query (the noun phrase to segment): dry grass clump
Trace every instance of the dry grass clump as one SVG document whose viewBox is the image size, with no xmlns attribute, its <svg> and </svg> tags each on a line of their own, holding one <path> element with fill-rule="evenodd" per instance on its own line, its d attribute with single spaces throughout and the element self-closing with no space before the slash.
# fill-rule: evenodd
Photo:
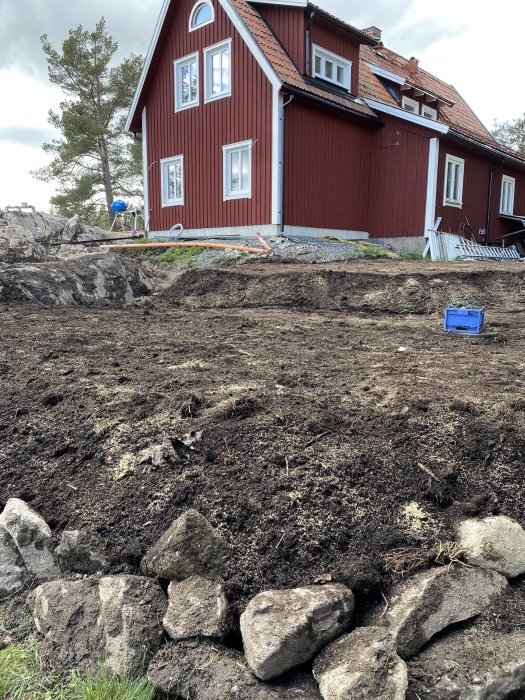
<svg viewBox="0 0 525 700">
<path fill-rule="evenodd" d="M 415 547 L 411 548 L 400 548 L 392 550 L 384 556 L 383 565 L 383 569 L 385 573 L 390 574 L 395 578 L 401 578 L 416 571 L 432 564 L 446 566 L 456 563 L 463 563 L 463 552 L 458 543 L 451 541 L 443 542 L 439 541 L 430 549 L 419 548 Z"/>
</svg>

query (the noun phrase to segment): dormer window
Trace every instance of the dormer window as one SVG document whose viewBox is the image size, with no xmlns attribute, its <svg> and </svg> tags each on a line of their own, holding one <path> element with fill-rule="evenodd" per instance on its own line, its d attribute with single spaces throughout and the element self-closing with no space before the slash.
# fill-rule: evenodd
<svg viewBox="0 0 525 700">
<path fill-rule="evenodd" d="M 402 107 L 404 110 L 414 114 L 419 114 L 419 104 L 417 101 L 403 95 L 402 102 Z"/>
<path fill-rule="evenodd" d="M 422 105 L 421 112 L 422 116 L 433 120 L 437 120 L 438 116 L 438 114 L 437 110 L 426 105 Z"/>
<path fill-rule="evenodd" d="M 214 10 L 212 4 L 206 0 L 197 3 L 194 7 L 190 15 L 189 27 L 189 31 L 195 30 L 213 22 L 214 20 Z"/>
<path fill-rule="evenodd" d="M 312 46 L 313 55 L 313 76 L 329 82 L 347 90 L 350 92 L 351 84 L 351 73 L 352 63 L 349 61 L 327 50 L 315 45 Z"/>
</svg>

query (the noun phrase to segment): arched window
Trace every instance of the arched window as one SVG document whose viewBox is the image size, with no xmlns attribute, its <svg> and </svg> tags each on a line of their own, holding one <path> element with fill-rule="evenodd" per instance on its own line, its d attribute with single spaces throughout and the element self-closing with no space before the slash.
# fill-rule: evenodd
<svg viewBox="0 0 525 700">
<path fill-rule="evenodd" d="M 196 4 L 191 12 L 189 24 L 189 30 L 192 31 L 208 24 L 214 21 L 214 12 L 213 5 L 207 0 L 205 0 Z"/>
</svg>

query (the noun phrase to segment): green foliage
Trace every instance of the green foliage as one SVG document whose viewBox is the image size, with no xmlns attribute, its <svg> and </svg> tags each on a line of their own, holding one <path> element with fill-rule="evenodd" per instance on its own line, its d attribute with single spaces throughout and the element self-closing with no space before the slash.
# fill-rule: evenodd
<svg viewBox="0 0 525 700">
<path fill-rule="evenodd" d="M 366 256 L 376 258 L 391 257 L 389 252 L 383 248 L 377 245 L 370 245 L 365 247 L 364 251 Z"/>
<path fill-rule="evenodd" d="M 397 255 L 402 260 L 423 260 L 424 258 L 422 254 L 416 251 L 410 250 L 400 250 Z"/>
<path fill-rule="evenodd" d="M 525 154 L 525 113 L 522 117 L 506 122 L 495 121 L 493 127 L 492 133 L 495 138 L 507 147 Z"/>
<path fill-rule="evenodd" d="M 180 264 L 188 262 L 193 258 L 202 252 L 202 248 L 197 246 L 192 246 L 190 247 L 177 247 L 169 249 L 165 252 L 155 256 L 156 260 L 160 262 L 165 262 L 173 264 Z"/>
<path fill-rule="evenodd" d="M 29 643 L 10 646 L 0 651 L 0 698 L 7 700 L 153 700 L 155 694 L 154 689 L 144 677 L 134 680 L 124 677 L 118 678 L 102 667 L 96 674 L 86 672 L 82 674 L 72 672 L 69 677 L 51 676 L 46 674 L 41 667 L 38 643 Z"/>
<path fill-rule="evenodd" d="M 61 133 L 62 138 L 43 144 L 44 151 L 54 157 L 50 165 L 32 174 L 40 180 L 58 182 L 60 191 L 51 201 L 55 209 L 67 216 L 77 213 L 89 223 L 99 219 L 101 207 L 106 209 L 108 218 L 112 221 L 111 204 L 116 197 L 140 197 L 140 144 L 124 133 L 125 115 L 131 103 L 135 86 L 139 79 L 143 61 L 140 56 L 132 54 L 116 66 L 113 61 L 118 45 L 107 32 L 104 17 L 97 24 L 94 31 L 85 31 L 81 25 L 70 31 L 59 53 L 51 44 L 46 34 L 41 38 L 43 50 L 47 60 L 50 83 L 59 86 L 67 97 L 60 105 L 60 113 L 49 112 L 49 123 Z"/>
</svg>

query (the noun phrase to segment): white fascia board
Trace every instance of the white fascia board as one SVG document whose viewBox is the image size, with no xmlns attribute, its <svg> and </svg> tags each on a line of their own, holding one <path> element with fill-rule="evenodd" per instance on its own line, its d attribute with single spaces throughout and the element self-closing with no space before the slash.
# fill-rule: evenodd
<svg viewBox="0 0 525 700">
<path fill-rule="evenodd" d="M 144 214 L 145 230 L 148 231 L 149 227 L 149 170 L 148 155 L 147 132 L 147 114 L 146 107 L 144 107 L 142 113 L 142 149 L 143 171 L 143 188 L 144 192 L 143 196 L 144 206 Z"/>
<path fill-rule="evenodd" d="M 396 107 L 382 103 L 369 99 L 365 99 L 366 104 L 372 109 L 379 112 L 385 113 L 405 121 L 411 122 L 420 126 L 439 133 L 447 134 L 449 130 L 449 126 L 435 121 L 406 111 L 398 107 Z"/>
<path fill-rule="evenodd" d="M 364 61 L 365 65 L 376 75 L 384 78 L 390 81 L 400 85 L 404 85 L 407 80 L 403 77 L 390 71 L 374 64 Z"/>
<path fill-rule="evenodd" d="M 126 122 L 125 127 L 125 131 L 129 131 L 131 127 L 131 121 L 136 110 L 152 60 L 153 56 L 170 4 L 171 0 L 164 0 L 159 17 L 156 24 L 146 57 L 140 78 Z"/>
<path fill-rule="evenodd" d="M 227 0 L 219 0 L 221 5 L 250 50 L 263 71 L 270 81 L 274 88 L 280 89 L 282 84 L 268 60 L 250 33 L 240 17 L 235 10 Z M 171 1 L 172 0 L 164 0 L 163 4 L 148 51 L 142 72 L 126 122 L 125 130 L 129 131 L 131 127 L 131 121 L 136 110 L 159 38 Z M 307 6 L 305 1 L 301 6 Z"/>
<path fill-rule="evenodd" d="M 308 3 L 308 0 L 256 0 L 258 4 L 272 5 L 292 7 L 307 7 Z"/>
<path fill-rule="evenodd" d="M 279 89 L 282 87 L 282 83 L 268 60 L 236 11 L 232 6 L 228 0 L 219 0 L 219 2 L 253 55 L 259 65 L 269 80 L 273 87 Z"/>
</svg>

